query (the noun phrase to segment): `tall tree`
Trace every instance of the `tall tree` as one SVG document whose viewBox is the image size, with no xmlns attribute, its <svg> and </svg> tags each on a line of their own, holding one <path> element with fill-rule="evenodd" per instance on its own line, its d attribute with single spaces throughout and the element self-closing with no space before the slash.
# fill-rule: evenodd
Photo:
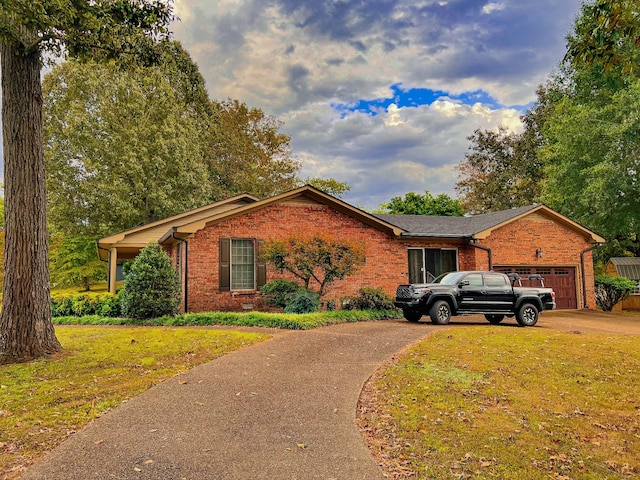
<svg viewBox="0 0 640 480">
<path fill-rule="evenodd" d="M 208 123 L 208 100 L 204 86 L 195 90 L 189 77 L 181 78 L 183 62 L 178 66 L 169 61 L 160 66 L 119 68 L 112 62 L 88 62 L 68 61 L 55 67 L 44 77 L 44 126 L 50 222 L 57 231 L 69 236 L 87 235 L 100 236 L 163 218 L 206 204 L 212 196 L 203 155 L 203 141 Z"/>
<path fill-rule="evenodd" d="M 227 100 L 222 102 L 212 101 L 213 115 L 207 153 L 211 180 L 216 190 L 215 198 L 223 198 L 246 192 L 264 198 L 296 188 L 298 182 L 296 174 L 300 167 L 300 163 L 293 158 L 290 147 L 290 137 L 278 131 L 282 124 L 272 116 L 266 116 L 260 108 L 250 108 L 245 104 L 236 100 Z"/>
<path fill-rule="evenodd" d="M 393 197 L 390 202 L 381 204 L 379 210 L 375 213 L 401 214 L 408 215 L 458 216 L 463 216 L 465 213 L 463 207 L 457 199 L 452 199 L 448 194 L 440 194 L 435 197 L 427 190 L 424 195 L 413 192 L 409 192 L 403 197 Z"/>
<path fill-rule="evenodd" d="M 5 199 L 5 282 L 3 288 L 3 307 L 0 316 L 0 363 L 23 361 L 62 350 L 52 326 L 49 294 L 48 239 L 46 216 L 46 196 L 42 122 L 42 95 L 40 71 L 43 54 L 48 52 L 86 58 L 95 55 L 142 54 L 147 61 L 155 58 L 153 43 L 166 35 L 166 28 L 172 17 L 172 9 L 165 1 L 121 0 L 76 0 L 72 1 L 46 0 L 31 2 L 23 0 L 4 0 L 0 5 L 0 40 Z"/>
<path fill-rule="evenodd" d="M 544 129 L 546 144 L 541 151 L 547 177 L 543 198 L 546 203 L 606 237 L 610 244 L 600 252 L 600 259 L 606 261 L 609 255 L 621 250 L 640 255 L 640 124 L 637 113 L 640 106 L 640 71 L 636 68 L 640 53 L 640 13 L 637 2 L 622 0 L 597 0 L 583 6 L 572 33 L 568 38 L 568 50 L 562 71 L 562 81 L 558 82 L 560 95 L 556 100 Z"/>
</svg>

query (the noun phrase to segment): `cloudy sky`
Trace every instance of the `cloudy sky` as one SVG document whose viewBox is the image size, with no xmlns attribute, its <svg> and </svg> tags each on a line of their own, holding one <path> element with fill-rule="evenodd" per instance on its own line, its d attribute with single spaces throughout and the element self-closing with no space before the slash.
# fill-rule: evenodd
<svg viewBox="0 0 640 480">
<path fill-rule="evenodd" d="M 284 122 L 281 130 L 290 136 L 294 155 L 303 163 L 302 177 L 333 177 L 352 186 L 345 200 L 354 205 L 370 209 L 409 191 L 455 194 L 456 168 L 470 145 L 467 138 L 476 128 L 494 129 L 501 125 L 518 130 L 520 115 L 535 98 L 536 86 L 544 81 L 565 54 L 565 39 L 580 8 L 581 0 L 175 0 L 175 9 L 181 20 L 173 25 L 174 33 L 199 66 L 212 99 L 234 98 L 256 107 Z"/>
<path fill-rule="evenodd" d="M 237 98 L 285 122 L 281 130 L 290 136 L 294 154 L 303 162 L 302 176 L 332 177 L 347 182 L 352 188 L 344 200 L 369 209 L 408 191 L 455 194 L 456 168 L 470 145 L 467 138 L 476 128 L 493 129 L 502 124 L 513 129 L 519 128 L 519 116 L 535 97 L 536 86 L 544 81 L 565 54 L 565 39 L 581 6 L 579 0 L 220 0 L 177 0 L 175 6 L 181 21 L 173 25 L 175 35 L 199 65 L 212 99 Z"/>
</svg>

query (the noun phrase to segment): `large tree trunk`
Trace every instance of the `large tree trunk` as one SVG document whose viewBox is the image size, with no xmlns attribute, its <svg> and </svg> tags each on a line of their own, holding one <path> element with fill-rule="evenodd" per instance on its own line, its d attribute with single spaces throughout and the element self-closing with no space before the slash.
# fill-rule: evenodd
<svg viewBox="0 0 640 480">
<path fill-rule="evenodd" d="M 21 362 L 60 351 L 62 348 L 56 337 L 51 319 L 48 254 L 48 236 L 46 220 L 46 198 L 42 120 L 42 97 L 40 75 L 39 51 L 35 49 L 27 55 L 17 42 L 0 43 L 2 82 L 2 111 L 4 162 L 5 222 L 5 274 L 2 299 L 3 307 L 0 316 L 0 364 Z"/>
</svg>

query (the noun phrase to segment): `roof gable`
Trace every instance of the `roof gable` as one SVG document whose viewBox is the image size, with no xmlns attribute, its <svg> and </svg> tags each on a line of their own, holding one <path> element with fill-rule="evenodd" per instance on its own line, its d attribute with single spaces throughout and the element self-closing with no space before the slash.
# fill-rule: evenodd
<svg viewBox="0 0 640 480">
<path fill-rule="evenodd" d="M 171 238 L 185 238 L 207 226 L 218 222 L 250 213 L 267 207 L 271 205 L 287 203 L 316 203 L 328 206 L 373 227 L 396 236 L 401 235 L 401 228 L 364 211 L 350 205 L 309 185 L 306 185 L 297 189 L 243 206 L 234 210 L 218 213 L 176 226 L 159 240 L 161 243 L 170 241 Z"/>
</svg>

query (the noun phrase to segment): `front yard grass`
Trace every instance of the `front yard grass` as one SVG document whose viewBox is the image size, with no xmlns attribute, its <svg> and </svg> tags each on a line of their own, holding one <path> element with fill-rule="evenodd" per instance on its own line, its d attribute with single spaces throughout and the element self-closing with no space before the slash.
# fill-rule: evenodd
<svg viewBox="0 0 640 480">
<path fill-rule="evenodd" d="M 361 432 L 394 479 L 571 479 L 618 479 L 637 478 L 640 472 L 640 353 L 638 337 L 616 335 L 559 333 L 541 329 L 475 328 L 452 328 L 437 333 L 401 355 L 374 377 L 364 390 L 359 407 Z"/>
<path fill-rule="evenodd" d="M 44 452 L 52 449 L 68 436 L 98 416 L 127 399 L 145 391 L 165 379 L 229 352 L 266 339 L 269 335 L 204 329 L 176 328 L 154 328 L 56 327 L 56 334 L 66 351 L 61 355 L 24 364 L 0 366 L 0 478 L 15 478 L 23 468 Z"/>
</svg>

